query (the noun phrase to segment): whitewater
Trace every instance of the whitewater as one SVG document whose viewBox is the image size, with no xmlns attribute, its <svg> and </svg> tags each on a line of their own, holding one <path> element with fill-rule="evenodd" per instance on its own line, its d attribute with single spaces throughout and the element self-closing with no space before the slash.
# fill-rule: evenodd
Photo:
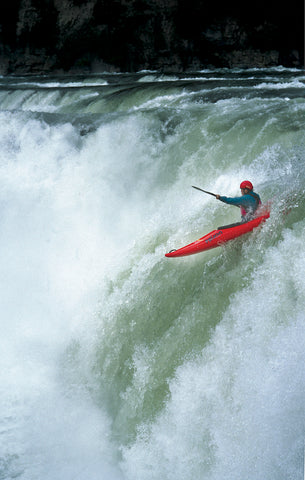
<svg viewBox="0 0 305 480">
<path fill-rule="evenodd" d="M 0 480 L 304 480 L 305 382 L 305 70 L 278 68 L 244 70 L 211 70 L 173 75 L 147 71 L 131 74 L 0 77 L 0 300 L 1 322 L 0 351 Z M 213 250 L 190 257 L 166 259 L 164 253 L 190 243 L 220 225 L 239 221 L 239 210 L 192 188 L 197 186 L 221 195 L 236 196 L 241 180 L 250 180 L 264 203 L 271 202 L 271 217 L 254 232 Z"/>
</svg>

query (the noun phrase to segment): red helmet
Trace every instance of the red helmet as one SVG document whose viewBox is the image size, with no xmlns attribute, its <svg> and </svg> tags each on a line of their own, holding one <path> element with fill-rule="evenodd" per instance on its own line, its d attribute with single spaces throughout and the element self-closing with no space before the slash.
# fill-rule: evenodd
<svg viewBox="0 0 305 480">
<path fill-rule="evenodd" d="M 244 189 L 253 190 L 253 186 L 251 182 L 249 181 L 243 181 L 242 183 L 241 181 L 240 188 L 240 189 Z"/>
</svg>

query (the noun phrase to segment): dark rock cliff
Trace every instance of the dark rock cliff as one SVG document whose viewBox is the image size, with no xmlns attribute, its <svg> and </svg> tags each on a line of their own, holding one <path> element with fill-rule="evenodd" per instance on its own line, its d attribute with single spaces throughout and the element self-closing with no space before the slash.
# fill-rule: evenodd
<svg viewBox="0 0 305 480">
<path fill-rule="evenodd" d="M 0 74 L 16 74 L 62 72 L 136 71 L 144 69 L 155 69 L 171 72 L 176 72 L 211 67 L 264 67 L 280 65 L 291 67 L 302 67 L 304 61 L 303 0 L 293 0 L 287 6 L 273 0 L 258 0 L 253 7 L 238 0 L 229 1 L 201 0 L 11 0 L 0 5 Z"/>
</svg>

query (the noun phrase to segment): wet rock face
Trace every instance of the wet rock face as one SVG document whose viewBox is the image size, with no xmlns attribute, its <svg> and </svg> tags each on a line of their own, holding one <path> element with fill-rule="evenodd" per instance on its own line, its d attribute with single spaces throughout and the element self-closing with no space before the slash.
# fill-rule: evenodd
<svg viewBox="0 0 305 480">
<path fill-rule="evenodd" d="M 280 6 L 273 0 L 264 5 L 263 0 L 258 0 L 253 11 L 249 11 L 249 6 L 238 0 L 227 2 L 212 0 L 11 0 L 0 5 L 0 74 L 17 73 L 41 73 L 67 71 L 74 72 L 93 71 L 135 71 L 143 69 L 155 69 L 174 72 L 210 67 L 265 67 L 279 65 L 291 67 L 301 67 L 304 61 L 303 42 L 303 9 L 301 0 L 293 0 L 287 11 L 279 11 Z"/>
</svg>

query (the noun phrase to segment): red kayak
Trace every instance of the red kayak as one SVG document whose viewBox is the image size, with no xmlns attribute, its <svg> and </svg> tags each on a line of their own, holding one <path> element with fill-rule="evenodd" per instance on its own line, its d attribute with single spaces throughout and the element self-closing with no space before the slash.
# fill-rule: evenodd
<svg viewBox="0 0 305 480">
<path fill-rule="evenodd" d="M 166 257 L 178 257 L 190 255 L 215 248 L 225 243 L 251 231 L 271 216 L 270 215 L 270 211 L 266 210 L 264 213 L 250 221 L 233 226 L 215 230 L 195 241 L 177 250 L 173 250 L 165 254 Z"/>
</svg>

